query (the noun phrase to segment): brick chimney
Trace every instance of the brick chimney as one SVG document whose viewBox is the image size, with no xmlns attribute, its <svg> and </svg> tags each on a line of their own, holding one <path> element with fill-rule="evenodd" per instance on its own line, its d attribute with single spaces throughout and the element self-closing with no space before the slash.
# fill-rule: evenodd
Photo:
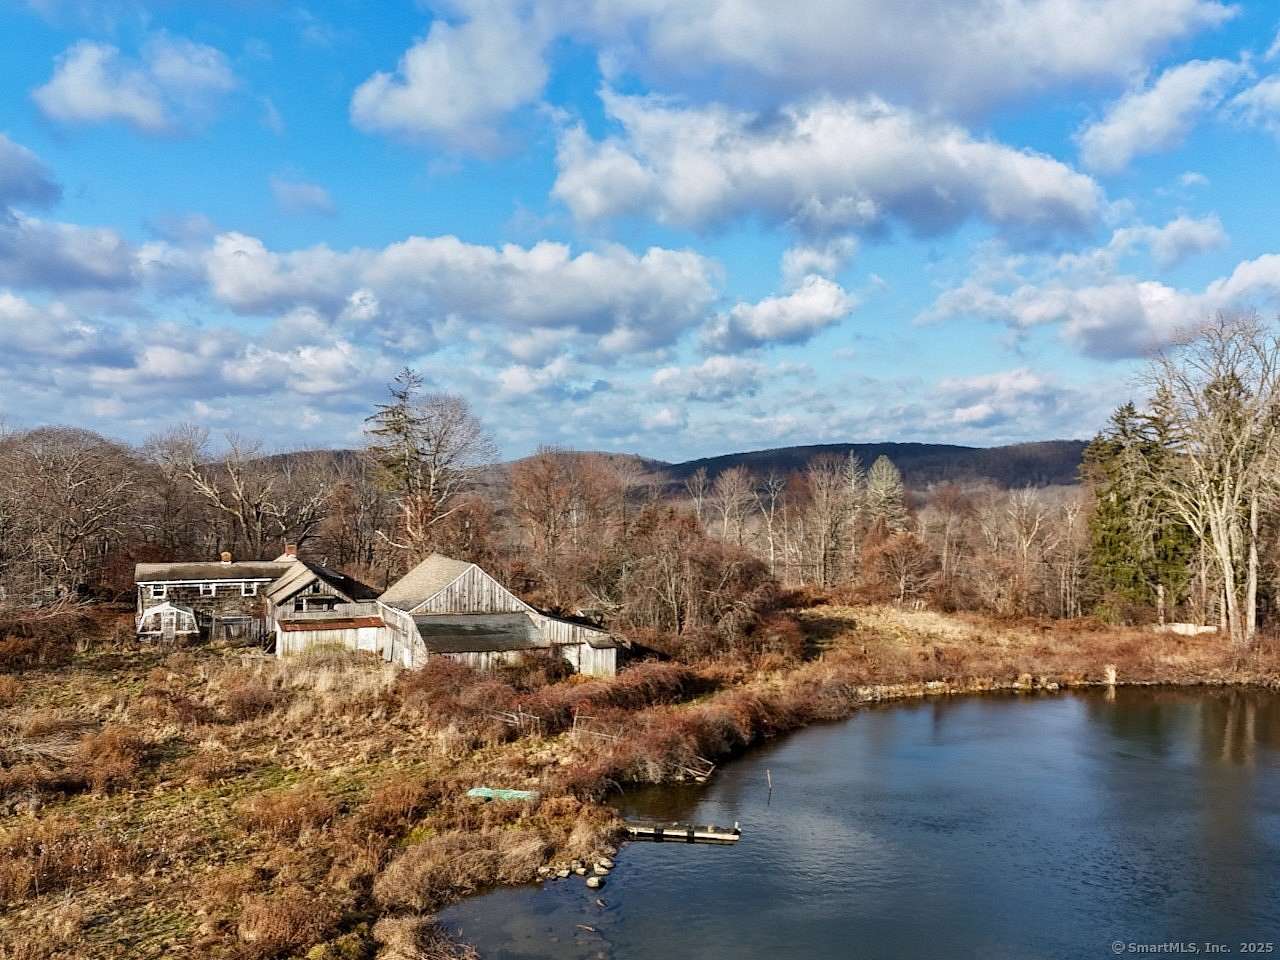
<svg viewBox="0 0 1280 960">
<path fill-rule="evenodd" d="M 232 563 L 232 553 L 228 551 L 224 551 L 220 553 L 221 564 L 228 565 Z"/>
<path fill-rule="evenodd" d="M 284 555 L 288 557 L 296 559 L 298 548 L 297 544 L 286 544 L 284 550 Z"/>
</svg>

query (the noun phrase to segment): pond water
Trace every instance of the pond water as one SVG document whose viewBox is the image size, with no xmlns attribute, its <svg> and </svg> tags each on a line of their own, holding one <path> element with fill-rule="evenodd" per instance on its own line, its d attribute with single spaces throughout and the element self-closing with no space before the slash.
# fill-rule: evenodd
<svg viewBox="0 0 1280 960">
<path fill-rule="evenodd" d="M 495 891 L 449 908 L 441 919 L 489 958 L 985 958 L 1019 960 L 1137 955 L 1142 944 L 1193 943 L 1202 955 L 1219 943 L 1234 957 L 1247 952 L 1246 944 L 1280 943 L 1280 696 L 1256 691 L 1121 689 L 1114 694 L 941 699 L 862 710 L 846 722 L 810 728 L 748 753 L 717 771 L 709 785 L 648 789 L 620 798 L 626 815 L 742 825 L 742 840 L 731 846 L 639 842 L 625 845 L 603 890 L 588 890 L 580 878 Z"/>
</svg>

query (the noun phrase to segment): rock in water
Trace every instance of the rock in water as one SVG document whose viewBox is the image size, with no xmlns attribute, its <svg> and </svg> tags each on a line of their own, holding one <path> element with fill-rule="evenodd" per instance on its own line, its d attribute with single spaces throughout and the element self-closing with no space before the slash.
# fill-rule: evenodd
<svg viewBox="0 0 1280 960">
<path fill-rule="evenodd" d="M 597 889 L 604 885 L 604 878 L 600 876 L 591 876 L 586 879 L 586 885 L 590 888 Z"/>
<path fill-rule="evenodd" d="M 612 869 L 615 865 L 614 861 L 608 857 L 601 857 L 597 859 L 597 864 L 606 868 L 607 869 Z"/>
</svg>

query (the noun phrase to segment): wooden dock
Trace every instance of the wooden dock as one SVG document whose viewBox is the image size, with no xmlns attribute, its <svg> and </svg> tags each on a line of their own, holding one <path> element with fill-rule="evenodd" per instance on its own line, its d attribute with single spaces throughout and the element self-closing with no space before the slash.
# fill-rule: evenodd
<svg viewBox="0 0 1280 960">
<path fill-rule="evenodd" d="M 624 825 L 630 839 L 664 842 L 705 843 L 736 843 L 740 838 L 741 832 L 737 823 L 730 827 L 684 823 L 641 820 L 627 820 Z"/>
</svg>

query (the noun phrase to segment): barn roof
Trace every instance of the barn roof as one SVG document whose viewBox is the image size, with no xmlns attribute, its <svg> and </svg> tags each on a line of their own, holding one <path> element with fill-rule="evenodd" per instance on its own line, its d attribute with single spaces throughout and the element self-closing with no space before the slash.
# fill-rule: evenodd
<svg viewBox="0 0 1280 960">
<path fill-rule="evenodd" d="M 541 642 L 540 634 L 531 617 L 524 613 L 503 613 L 499 614 L 451 614 L 416 616 L 414 621 L 429 653 L 445 654 L 450 653 L 501 652 L 537 649 L 546 645 Z"/>
<path fill-rule="evenodd" d="M 292 568 L 293 562 L 243 561 L 225 563 L 218 561 L 203 562 L 140 563 L 135 566 L 135 582 L 140 583 L 163 581 L 258 580 L 275 580 Z"/>
<path fill-rule="evenodd" d="M 456 580 L 471 567 L 471 563 L 447 557 L 437 553 L 433 553 L 407 573 L 383 593 L 379 599 L 385 604 L 404 610 L 411 610 L 438 594 Z"/>
<path fill-rule="evenodd" d="M 379 591 L 341 572 L 310 561 L 295 561 L 290 564 L 293 568 L 270 587 L 269 595 L 274 602 L 288 597 L 314 580 L 320 580 L 350 601 L 357 602 L 377 599 Z"/>
</svg>

